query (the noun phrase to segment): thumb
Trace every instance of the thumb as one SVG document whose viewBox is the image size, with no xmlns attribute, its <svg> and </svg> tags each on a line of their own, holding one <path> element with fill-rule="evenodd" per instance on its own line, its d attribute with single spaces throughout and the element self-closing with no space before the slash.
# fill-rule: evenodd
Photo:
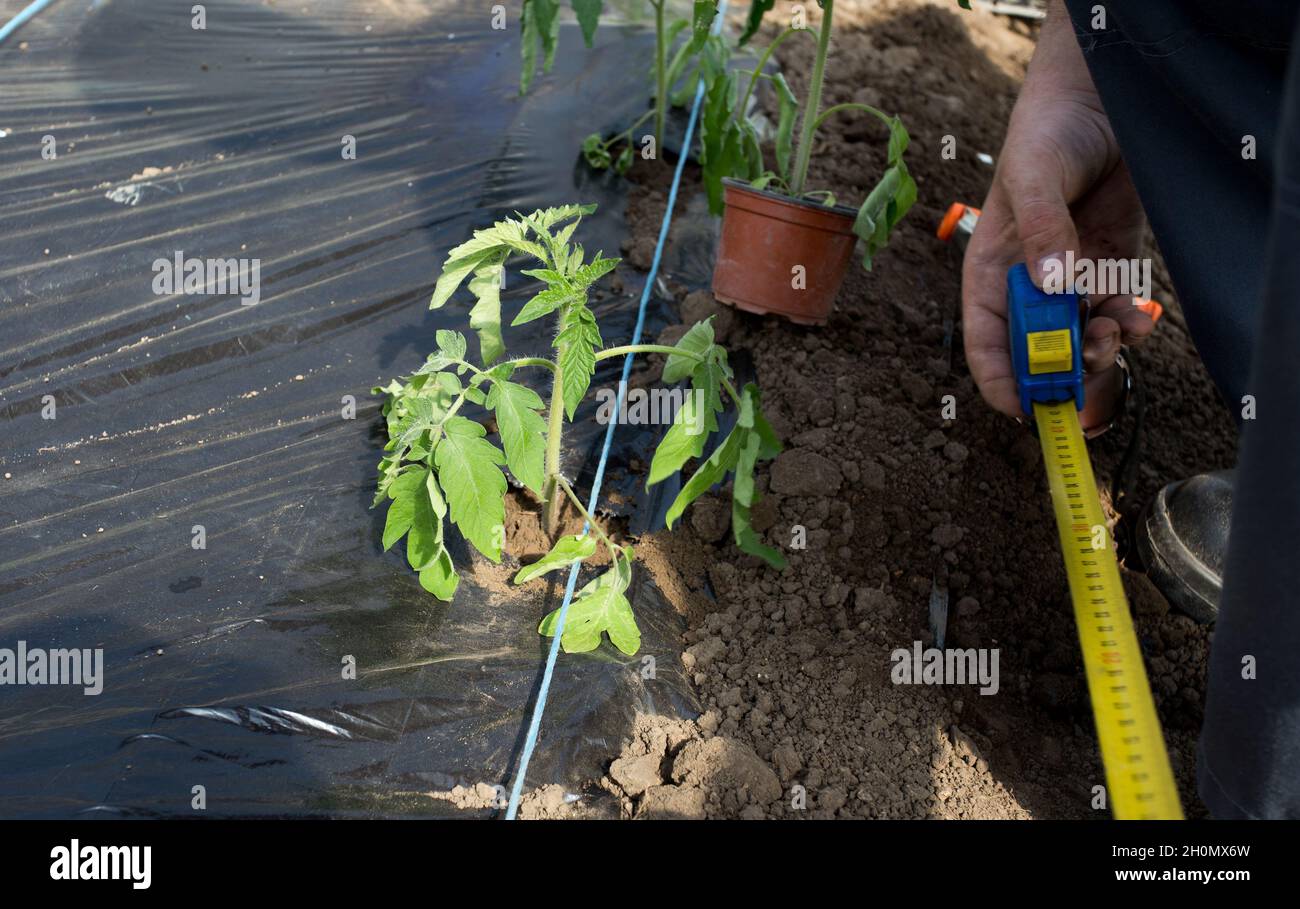
<svg viewBox="0 0 1300 909">
<path fill-rule="evenodd" d="M 1048 289 L 1070 290 L 1074 274 L 1066 272 L 1066 252 L 1078 254 L 1079 246 L 1078 234 L 1065 195 L 1065 175 L 1056 154 L 1017 155 L 1018 161 L 1010 162 L 1004 179 L 1025 261 L 1035 282 L 1042 288 L 1049 279 L 1058 282 Z"/>
</svg>

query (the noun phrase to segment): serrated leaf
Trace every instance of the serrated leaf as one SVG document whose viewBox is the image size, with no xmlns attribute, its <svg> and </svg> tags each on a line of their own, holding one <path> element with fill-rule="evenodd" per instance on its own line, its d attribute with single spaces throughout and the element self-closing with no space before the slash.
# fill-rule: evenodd
<svg viewBox="0 0 1300 909">
<path fill-rule="evenodd" d="M 739 134 L 733 118 L 735 77 L 723 68 L 708 77 L 704 109 L 700 120 L 702 180 L 706 189 L 710 212 L 716 216 L 722 214 L 724 208 L 722 179 L 732 175 L 739 160 Z"/>
<path fill-rule="evenodd" d="M 434 452 L 438 480 L 447 501 L 451 518 L 467 540 L 492 561 L 499 562 L 501 555 L 499 528 L 504 526 L 504 495 L 508 484 L 500 467 L 505 461 L 505 455 L 484 438 L 486 432 L 480 424 L 456 415 L 444 424 L 442 438 Z"/>
<path fill-rule="evenodd" d="M 435 339 L 441 355 L 449 361 L 463 360 L 467 352 L 467 343 L 465 337 L 458 332 L 441 329 L 436 332 Z"/>
<path fill-rule="evenodd" d="M 693 53 L 699 50 L 708 39 L 713 21 L 717 13 L 717 0 L 694 0 L 691 25 L 692 29 L 692 34 L 687 53 Z"/>
<path fill-rule="evenodd" d="M 603 5 L 602 0 L 571 0 L 571 5 L 580 26 L 586 48 L 592 48 L 594 37 Z"/>
<path fill-rule="evenodd" d="M 419 580 L 422 587 L 439 599 L 448 602 L 452 600 L 459 583 L 459 578 L 448 552 L 444 547 L 436 559 L 428 566 L 419 572 Z"/>
<path fill-rule="evenodd" d="M 428 473 L 427 469 L 407 470 L 388 483 L 387 494 L 393 498 L 386 517 L 382 540 L 384 552 L 388 550 L 410 529 L 415 511 L 416 490 L 423 492 L 425 478 Z"/>
<path fill-rule="evenodd" d="M 782 570 L 786 567 L 786 559 L 780 551 L 763 543 L 751 526 L 751 509 L 758 499 L 754 486 L 753 472 L 764 443 L 757 431 L 748 431 L 738 452 L 733 485 L 732 527 L 735 542 L 742 551 L 759 557 L 773 567 Z"/>
<path fill-rule="evenodd" d="M 518 480 L 533 491 L 541 494 L 544 483 L 545 435 L 547 427 L 545 421 L 538 412 L 546 406 L 540 396 L 527 386 L 507 381 L 493 382 L 486 399 L 486 406 L 495 412 L 508 467 Z"/>
<path fill-rule="evenodd" d="M 621 260 L 617 258 L 605 258 L 598 253 L 596 259 L 589 263 L 576 269 L 572 274 L 571 281 L 575 287 L 584 289 L 615 268 Z"/>
<path fill-rule="evenodd" d="M 560 223 L 591 214 L 597 210 L 597 205 L 593 203 L 586 204 L 568 204 L 535 211 L 530 217 L 534 221 L 545 231 Z"/>
<path fill-rule="evenodd" d="M 581 152 L 588 166 L 596 170 L 605 170 L 611 166 L 612 160 L 610 153 L 600 133 L 592 133 L 585 138 L 581 147 Z"/>
<path fill-rule="evenodd" d="M 750 6 L 745 27 L 738 42 L 738 46 L 743 46 L 761 27 L 763 16 L 775 6 L 775 0 L 753 0 Z"/>
<path fill-rule="evenodd" d="M 626 174 L 630 169 L 634 160 L 633 149 L 631 145 L 626 145 L 620 153 L 614 164 L 614 171 L 620 175 Z"/>
<path fill-rule="evenodd" d="M 470 326 L 478 333 L 482 363 L 486 366 L 490 365 L 505 352 L 500 323 L 500 291 L 505 272 L 504 263 L 509 253 L 502 251 L 493 256 L 489 257 L 476 269 L 474 277 L 469 284 L 469 289 L 477 300 L 469 315 Z"/>
<path fill-rule="evenodd" d="M 674 383 L 691 376 L 700 364 L 700 359 L 714 344 L 715 334 L 711 323 L 713 316 L 694 325 L 678 340 L 674 347 L 694 356 L 685 356 L 674 354 L 668 356 L 662 372 L 662 378 L 665 383 Z"/>
<path fill-rule="evenodd" d="M 433 479 L 432 474 L 426 470 L 421 477 L 422 482 L 412 495 L 412 520 L 407 539 L 407 552 L 408 562 L 413 570 L 420 571 L 434 562 L 443 548 L 443 535 L 442 518 L 434 509 L 430 493 L 430 483 Z M 436 491 L 436 483 L 432 487 Z"/>
<path fill-rule="evenodd" d="M 597 541 L 593 535 L 567 535 L 561 537 L 547 554 L 536 562 L 522 568 L 514 578 L 514 584 L 522 584 L 549 572 L 569 566 L 576 562 L 582 561 L 593 555 L 597 547 Z"/>
<path fill-rule="evenodd" d="M 728 472 L 734 470 L 739 454 L 739 450 L 746 432 L 742 427 L 736 426 L 715 449 L 707 460 L 699 466 L 694 475 L 688 480 L 672 503 L 666 515 L 666 526 L 670 529 L 689 504 L 725 478 Z"/>
<path fill-rule="evenodd" d="M 535 75 L 538 43 L 540 39 L 532 0 L 524 0 L 521 15 L 522 30 L 521 39 L 521 60 L 520 93 L 525 94 L 529 89 Z"/>
<path fill-rule="evenodd" d="M 599 333 L 589 312 L 583 307 L 576 307 L 565 314 L 565 325 L 557 336 L 555 344 L 559 351 L 558 364 L 561 370 L 561 395 L 568 418 L 572 420 L 578 406 L 585 396 L 595 369 L 595 346 L 600 343 Z"/>
<path fill-rule="evenodd" d="M 639 651 L 640 635 L 630 605 L 624 594 L 630 582 L 630 557 L 625 549 L 613 567 L 584 587 L 569 606 L 561 641 L 562 648 L 568 653 L 589 652 L 599 646 L 602 633 L 608 633 L 611 640 L 619 650 L 630 656 Z M 558 625 L 559 609 L 545 616 L 539 626 L 539 632 L 546 636 L 553 636 Z"/>
<path fill-rule="evenodd" d="M 550 314 L 567 302 L 578 298 L 573 290 L 567 286 L 560 286 L 550 287 L 534 296 L 524 305 L 511 323 L 512 327 L 527 323 Z"/>
<path fill-rule="evenodd" d="M 793 145 L 793 132 L 798 113 L 798 103 L 783 74 L 777 72 L 772 79 L 776 90 L 779 104 L 778 122 L 775 140 L 775 152 L 779 172 L 788 180 L 790 159 Z"/>
</svg>

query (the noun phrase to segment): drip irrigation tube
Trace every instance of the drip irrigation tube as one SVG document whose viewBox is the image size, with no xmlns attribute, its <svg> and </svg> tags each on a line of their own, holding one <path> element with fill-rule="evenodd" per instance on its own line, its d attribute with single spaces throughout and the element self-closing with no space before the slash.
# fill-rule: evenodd
<svg viewBox="0 0 1300 909">
<path fill-rule="evenodd" d="M 0 45 L 20 28 L 53 2 L 53 0 L 34 0 L 21 11 L 9 22 L 0 28 Z"/>
<path fill-rule="evenodd" d="M 580 563 L 575 563 L 570 571 L 541 682 L 506 811 L 506 820 L 515 820 L 529 763 L 535 750 L 570 604 L 575 591 Z M 651 265 L 642 291 L 631 346 L 640 343 L 649 298 L 654 286 L 669 231 L 685 163 L 687 159 L 704 94 L 704 82 L 702 76 L 697 85 L 692 107 L 675 170 Z M 602 449 L 593 480 L 588 506 L 588 514 L 595 511 L 618 420 L 609 420 Z M 634 356 L 630 352 L 625 358 L 614 411 L 621 411 Z M 719 35 L 729 0 L 721 0 L 711 28 L 712 34 Z M 589 525 L 584 523 L 584 535 L 589 532 Z"/>
</svg>

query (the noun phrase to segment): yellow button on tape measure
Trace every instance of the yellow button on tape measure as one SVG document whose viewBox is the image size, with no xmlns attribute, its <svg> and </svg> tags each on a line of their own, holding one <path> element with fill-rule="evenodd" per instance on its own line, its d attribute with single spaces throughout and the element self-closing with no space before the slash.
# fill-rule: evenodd
<svg viewBox="0 0 1300 909">
<path fill-rule="evenodd" d="M 1033 404 L 1072 600 L 1112 812 L 1116 819 L 1181 819 L 1183 815 L 1135 630 L 1125 595 L 1074 402 Z"/>
<path fill-rule="evenodd" d="M 1033 375 L 1067 372 L 1072 368 L 1073 352 L 1069 329 L 1052 330 L 1031 332 L 1027 334 L 1029 372 Z"/>
</svg>

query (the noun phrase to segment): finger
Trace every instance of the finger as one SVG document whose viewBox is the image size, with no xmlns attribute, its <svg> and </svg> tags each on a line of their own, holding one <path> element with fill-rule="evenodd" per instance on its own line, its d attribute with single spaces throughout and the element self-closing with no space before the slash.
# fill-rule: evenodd
<svg viewBox="0 0 1300 909">
<path fill-rule="evenodd" d="M 1019 242 L 1004 191 L 996 183 L 983 204 L 980 220 L 969 244 L 963 264 L 962 287 L 962 333 L 967 365 L 986 402 L 994 409 L 1009 416 L 1018 416 L 1021 412 L 1010 356 L 1006 310 L 1006 276 L 1009 265 L 1020 259 Z"/>
<path fill-rule="evenodd" d="M 1103 316 L 1113 320 L 1119 325 L 1123 344 L 1136 345 L 1145 340 L 1154 330 L 1155 324 L 1149 315 L 1136 307 L 1133 297 L 1128 295 L 1114 295 L 1094 304 L 1090 310 L 1090 318 Z"/>
<path fill-rule="evenodd" d="M 1120 348 L 1121 328 L 1115 320 L 1104 316 L 1091 317 L 1084 332 L 1083 347 L 1083 359 L 1085 372 L 1099 372 L 1107 369 L 1113 365 Z"/>
<path fill-rule="evenodd" d="M 1114 419 L 1123 395 L 1124 381 L 1124 373 L 1113 360 L 1108 368 L 1086 374 L 1084 380 L 1085 405 L 1080 414 L 1081 423 L 1085 430 L 1090 430 L 1109 423 Z"/>
<path fill-rule="evenodd" d="M 1066 198 L 1066 176 L 1059 156 L 1049 149 L 1030 148 L 1003 162 L 1005 169 L 1000 174 L 1012 212 L 1022 253 L 1031 275 L 1040 287 L 1050 278 L 1065 278 L 1064 288 L 1069 289 L 1072 276 L 1065 272 L 1067 251 L 1078 255 L 1079 245 L 1078 233 Z"/>
</svg>

